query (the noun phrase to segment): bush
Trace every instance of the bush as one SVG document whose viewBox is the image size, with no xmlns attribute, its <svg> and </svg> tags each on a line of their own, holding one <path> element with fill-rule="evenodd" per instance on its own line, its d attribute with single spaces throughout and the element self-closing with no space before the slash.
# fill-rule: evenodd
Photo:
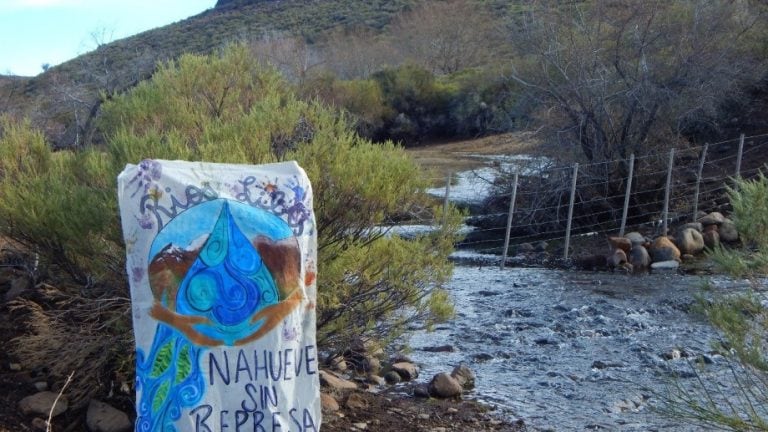
<svg viewBox="0 0 768 432">
<path fill-rule="evenodd" d="M 125 336 L 130 325 L 127 301 L 111 303 L 108 309 L 96 308 L 99 299 L 128 297 L 116 202 L 116 174 L 127 164 L 146 159 L 179 159 L 254 164 L 294 159 L 305 169 L 313 184 L 318 232 L 318 338 L 326 352 L 343 350 L 351 339 L 394 338 L 407 322 L 416 319 L 431 321 L 447 318 L 452 312 L 444 292 L 438 290 L 451 271 L 448 258 L 459 217 L 452 209 L 443 231 L 408 241 L 376 231 L 375 226 L 433 206 L 423 190 L 427 184 L 418 167 L 394 144 L 375 145 L 352 132 L 345 119 L 317 102 L 299 101 L 275 70 L 262 68 L 243 46 L 232 46 L 215 56 L 187 55 L 161 66 L 151 80 L 105 102 L 98 127 L 108 139 L 107 148 L 53 153 L 29 126 L 4 122 L 0 145 L 0 189 L 2 193 L 2 234 L 19 240 L 48 261 L 66 267 L 75 278 L 73 288 L 57 290 L 58 304 L 25 302 L 18 310 L 40 323 L 42 314 L 61 327 L 48 333 L 65 339 L 47 345 L 78 347 L 84 334 L 99 335 L 96 344 L 118 354 L 105 361 L 99 373 L 84 369 L 73 381 L 83 399 L 98 391 L 99 380 L 127 364 L 130 338 Z M 61 357 L 52 347 L 38 356 L 23 347 L 29 339 L 46 340 L 45 331 L 34 329 L 35 334 L 18 342 L 16 351 L 30 366 L 58 364 L 58 370 L 78 370 L 88 359 L 88 352 Z M 64 323 L 53 318 L 62 312 L 54 308 L 75 304 L 78 310 Z M 431 212 L 443 220 L 439 206 Z M 59 280 L 51 284 L 69 285 Z"/>
<path fill-rule="evenodd" d="M 768 219 L 765 213 L 768 194 L 768 178 L 761 174 L 754 180 L 735 179 L 735 186 L 727 189 L 733 209 L 733 217 L 744 245 L 748 249 L 738 250 L 717 249 L 710 255 L 721 269 L 732 276 L 749 278 L 753 287 L 750 293 L 727 296 L 710 301 L 701 300 L 699 309 L 721 333 L 723 339 L 715 344 L 716 349 L 731 361 L 731 389 L 723 389 L 722 377 L 709 381 L 700 375 L 698 387 L 692 390 L 685 390 L 679 387 L 664 408 L 667 414 L 699 424 L 732 431 L 755 430 L 768 430 L 768 358 L 765 347 L 768 342 L 768 309 L 764 300 L 765 276 L 768 271 L 768 242 L 765 237 L 768 232 Z"/>
</svg>

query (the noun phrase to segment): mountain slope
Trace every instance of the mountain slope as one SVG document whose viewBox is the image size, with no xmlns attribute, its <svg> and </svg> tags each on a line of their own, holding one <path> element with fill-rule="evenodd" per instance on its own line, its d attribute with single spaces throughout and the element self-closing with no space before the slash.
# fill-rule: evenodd
<svg viewBox="0 0 768 432">
<path fill-rule="evenodd" d="M 311 41 L 330 28 L 362 26 L 380 30 L 397 14 L 414 4 L 416 0 L 367 0 L 363 2 L 352 0 L 233 0 L 219 2 L 215 8 L 181 21 L 102 45 L 92 51 L 54 67 L 33 78 L 0 76 L 0 112 L 19 117 L 29 117 L 35 125 L 42 129 L 57 147 L 67 147 L 90 142 L 93 131 L 92 121 L 98 112 L 101 93 L 108 94 L 122 91 L 151 76 L 157 62 L 176 58 L 184 53 L 209 53 L 233 41 L 257 39 L 268 33 L 300 35 Z"/>
</svg>

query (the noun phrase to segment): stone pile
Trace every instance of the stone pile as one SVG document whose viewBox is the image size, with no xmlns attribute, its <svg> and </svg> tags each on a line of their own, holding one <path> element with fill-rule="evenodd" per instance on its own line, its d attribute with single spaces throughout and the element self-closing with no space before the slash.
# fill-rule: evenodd
<svg viewBox="0 0 768 432">
<path fill-rule="evenodd" d="M 410 389 L 414 397 L 431 397 L 443 399 L 458 399 L 466 391 L 475 387 L 475 375 L 467 366 L 461 365 L 454 368 L 450 373 L 444 372 L 435 375 L 426 383 L 413 383 L 419 377 L 420 367 L 407 357 L 402 355 L 392 357 L 386 361 L 379 360 L 384 352 L 366 345 L 357 343 L 354 347 L 339 356 L 330 358 L 325 362 L 326 368 L 320 371 L 321 394 L 324 413 L 337 412 L 342 405 L 352 409 L 364 409 L 364 399 L 355 396 L 356 392 L 366 391 L 379 392 L 383 386 L 391 386 L 407 384 L 403 389 Z"/>
<path fill-rule="evenodd" d="M 691 259 L 696 255 L 701 253 L 707 248 L 711 249 L 717 247 L 722 243 L 732 243 L 738 241 L 739 237 L 735 223 L 718 212 L 701 215 L 697 222 L 686 224 L 678 228 L 674 236 L 659 236 L 652 240 L 637 232 L 631 232 L 621 237 L 608 237 L 609 252 L 604 261 L 607 268 L 611 270 L 618 270 L 635 273 L 645 272 L 649 270 L 672 270 L 677 269 L 682 261 Z M 576 265 L 585 268 L 596 268 L 601 267 L 601 256 L 595 256 L 574 258 Z"/>
</svg>

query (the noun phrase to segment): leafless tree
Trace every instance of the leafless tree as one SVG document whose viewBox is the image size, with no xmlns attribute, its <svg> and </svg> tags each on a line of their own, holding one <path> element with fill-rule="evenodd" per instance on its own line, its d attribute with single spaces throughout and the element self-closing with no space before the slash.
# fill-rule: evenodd
<svg viewBox="0 0 768 432">
<path fill-rule="evenodd" d="M 319 66 L 321 62 L 314 47 L 310 46 L 303 37 L 278 33 L 266 33 L 260 38 L 249 43 L 251 50 L 259 60 L 272 65 L 282 72 L 286 78 L 299 85 L 303 84 L 311 71 Z"/>
<path fill-rule="evenodd" d="M 499 52 L 494 53 L 499 47 L 499 23 L 479 3 L 466 0 L 428 1 L 404 15 L 394 23 L 392 31 L 393 44 L 408 61 L 421 65 L 435 73 L 442 74 L 450 74 L 466 68 L 488 63 Z"/>
<path fill-rule="evenodd" d="M 549 132 L 549 140 L 562 150 L 570 150 L 592 163 L 627 158 L 630 153 L 640 154 L 669 145 L 695 123 L 712 119 L 721 103 L 736 93 L 746 81 L 756 80 L 765 62 L 754 54 L 766 17 L 748 2 L 684 0 L 672 2 L 663 1 L 599 0 L 557 7 L 535 4 L 524 17 L 521 28 L 511 36 L 518 58 L 511 78 L 524 86 L 538 105 L 542 127 Z"/>
</svg>

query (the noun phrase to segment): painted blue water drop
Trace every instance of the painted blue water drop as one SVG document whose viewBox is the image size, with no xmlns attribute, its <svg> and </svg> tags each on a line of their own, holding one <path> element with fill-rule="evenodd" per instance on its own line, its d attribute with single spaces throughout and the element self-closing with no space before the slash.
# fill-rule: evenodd
<svg viewBox="0 0 768 432">
<path fill-rule="evenodd" d="M 202 247 L 197 258 L 186 274 L 180 285 L 177 297 L 177 312 L 186 315 L 206 316 L 218 327 L 240 327 L 259 310 L 266 306 L 276 303 L 278 299 L 277 288 L 273 278 L 264 264 L 258 252 L 235 222 L 230 212 L 229 204 L 225 202 L 214 226 Z"/>
</svg>

